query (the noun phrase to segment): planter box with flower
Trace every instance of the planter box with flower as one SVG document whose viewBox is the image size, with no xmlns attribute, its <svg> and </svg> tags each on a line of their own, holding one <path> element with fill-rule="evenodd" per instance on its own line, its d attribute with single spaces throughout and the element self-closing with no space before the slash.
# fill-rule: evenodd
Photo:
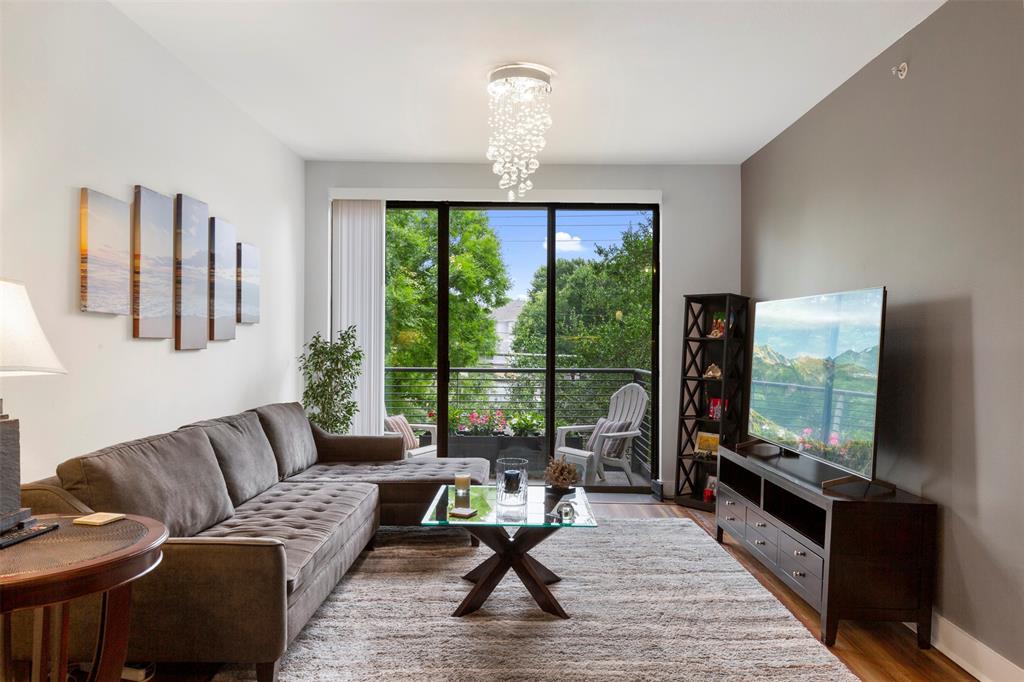
<svg viewBox="0 0 1024 682">
<path fill-rule="evenodd" d="M 472 410 L 450 409 L 449 414 L 449 434 L 448 454 L 452 457 L 482 457 L 493 462 L 500 456 L 510 456 L 523 457 L 529 461 L 528 469 L 531 474 L 541 474 L 546 466 L 546 456 L 542 449 L 543 419 L 538 414 L 523 412 L 509 416 L 501 410 Z"/>
</svg>

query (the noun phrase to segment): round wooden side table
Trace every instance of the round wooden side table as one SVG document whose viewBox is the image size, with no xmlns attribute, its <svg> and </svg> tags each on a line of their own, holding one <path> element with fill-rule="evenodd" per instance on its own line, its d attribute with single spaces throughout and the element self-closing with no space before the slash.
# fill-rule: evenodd
<svg viewBox="0 0 1024 682">
<path fill-rule="evenodd" d="M 167 528 L 157 520 L 133 515 L 104 526 L 75 525 L 73 516 L 41 515 L 38 520 L 60 523 L 58 529 L 0 550 L 0 678 L 5 682 L 13 679 L 11 639 L 11 612 L 24 609 L 34 609 L 32 681 L 52 680 L 63 682 L 67 677 L 68 662 L 69 602 L 79 597 L 102 593 L 100 623 L 93 663 L 88 678 L 89 682 L 118 682 L 127 653 L 132 582 L 154 569 L 162 559 L 161 547 L 168 536 Z"/>
</svg>

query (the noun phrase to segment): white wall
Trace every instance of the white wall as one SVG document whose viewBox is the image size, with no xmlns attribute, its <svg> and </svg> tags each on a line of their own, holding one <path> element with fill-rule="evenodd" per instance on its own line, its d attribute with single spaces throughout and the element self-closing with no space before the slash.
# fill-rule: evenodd
<svg viewBox="0 0 1024 682">
<path fill-rule="evenodd" d="M 661 191 L 662 302 L 661 307 L 661 478 L 673 482 L 679 386 L 682 326 L 682 296 L 686 293 L 740 290 L 740 175 L 738 166 L 573 166 L 542 165 L 535 177 L 535 196 L 552 191 L 608 190 L 609 201 L 614 201 L 614 191 L 635 190 Z M 306 288 L 305 337 L 329 328 L 329 202 L 332 189 L 424 188 L 434 190 L 450 190 L 453 199 L 464 190 L 494 190 L 493 201 L 503 201 L 503 194 L 496 189 L 496 180 L 487 164 L 398 164 L 307 161 L 306 166 Z"/>
<path fill-rule="evenodd" d="M 9 378 L 0 387 L 8 412 L 22 420 L 22 480 L 50 475 L 61 460 L 123 440 L 169 430 L 192 420 L 228 414 L 263 403 L 298 398 L 300 385 L 295 359 L 301 348 L 303 320 L 303 161 L 187 69 L 121 13 L 106 3 L 4 3 L 2 30 L 2 197 L 0 276 L 24 281 L 47 335 L 69 373 L 65 376 Z M 237 224 L 240 239 L 256 244 L 262 253 L 262 323 L 240 327 L 235 341 L 211 343 L 207 350 L 176 353 L 170 340 L 132 340 L 130 318 L 78 312 L 78 189 L 83 185 L 128 201 L 135 182 L 169 195 L 182 191 L 208 203 L 212 213 Z"/>
</svg>

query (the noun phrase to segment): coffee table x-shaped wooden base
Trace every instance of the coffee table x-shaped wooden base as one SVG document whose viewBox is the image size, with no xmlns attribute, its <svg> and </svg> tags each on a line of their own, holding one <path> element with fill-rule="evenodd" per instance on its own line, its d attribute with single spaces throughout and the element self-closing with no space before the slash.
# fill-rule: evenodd
<svg viewBox="0 0 1024 682">
<path fill-rule="evenodd" d="M 547 586 L 559 581 L 560 577 L 527 553 L 556 531 L 559 527 L 520 527 L 511 539 L 502 527 L 482 527 L 465 526 L 468 531 L 493 550 L 495 554 L 462 577 L 476 584 L 452 615 L 463 616 L 479 609 L 507 572 L 512 568 L 543 611 L 563 618 L 569 617 L 555 598 Z"/>
</svg>

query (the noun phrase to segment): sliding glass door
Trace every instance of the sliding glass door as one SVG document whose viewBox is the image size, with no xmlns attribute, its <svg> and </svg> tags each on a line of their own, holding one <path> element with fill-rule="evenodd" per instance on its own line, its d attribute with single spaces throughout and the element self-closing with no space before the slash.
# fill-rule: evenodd
<svg viewBox="0 0 1024 682">
<path fill-rule="evenodd" d="M 654 211 L 650 209 L 576 209 L 556 211 L 555 327 L 556 425 L 564 430 L 567 447 L 585 450 L 601 447 L 601 456 L 593 460 L 595 484 L 619 487 L 650 486 L 652 475 L 651 418 L 652 376 L 655 340 L 654 271 Z M 603 432 L 611 434 L 598 444 L 593 430 L 566 430 L 576 424 L 589 428 L 603 418 L 610 424 Z"/>
<path fill-rule="evenodd" d="M 546 319 L 544 315 L 547 217 L 547 210 L 452 207 L 449 214 L 448 333 L 448 455 L 455 457 L 484 457 L 492 461 L 506 456 L 526 459 L 530 476 L 542 477 L 548 458 L 544 407 L 546 403 Z M 540 318 L 525 319 L 523 313 L 532 305 L 539 306 Z M 524 347 L 523 329 L 529 324 L 532 347 Z"/>
<path fill-rule="evenodd" d="M 630 434 L 607 439 L 603 457 L 594 458 L 594 485 L 617 489 L 648 489 L 656 463 L 657 206 L 587 206 L 512 204 L 469 205 L 456 203 L 415 204 L 400 202 L 388 204 L 386 258 L 387 358 L 385 399 L 389 415 L 405 414 L 411 423 L 436 424 L 438 456 L 523 457 L 537 481 L 557 446 L 585 451 L 594 445 L 590 430 L 602 416 L 625 422 L 615 433 Z"/>
<path fill-rule="evenodd" d="M 422 445 L 436 444 L 437 430 L 425 428 L 421 425 L 437 426 L 439 300 L 438 295 L 438 260 L 439 210 L 431 208 L 386 211 L 385 286 L 385 405 L 388 416 L 403 415 L 412 423 L 417 425 Z"/>
</svg>

